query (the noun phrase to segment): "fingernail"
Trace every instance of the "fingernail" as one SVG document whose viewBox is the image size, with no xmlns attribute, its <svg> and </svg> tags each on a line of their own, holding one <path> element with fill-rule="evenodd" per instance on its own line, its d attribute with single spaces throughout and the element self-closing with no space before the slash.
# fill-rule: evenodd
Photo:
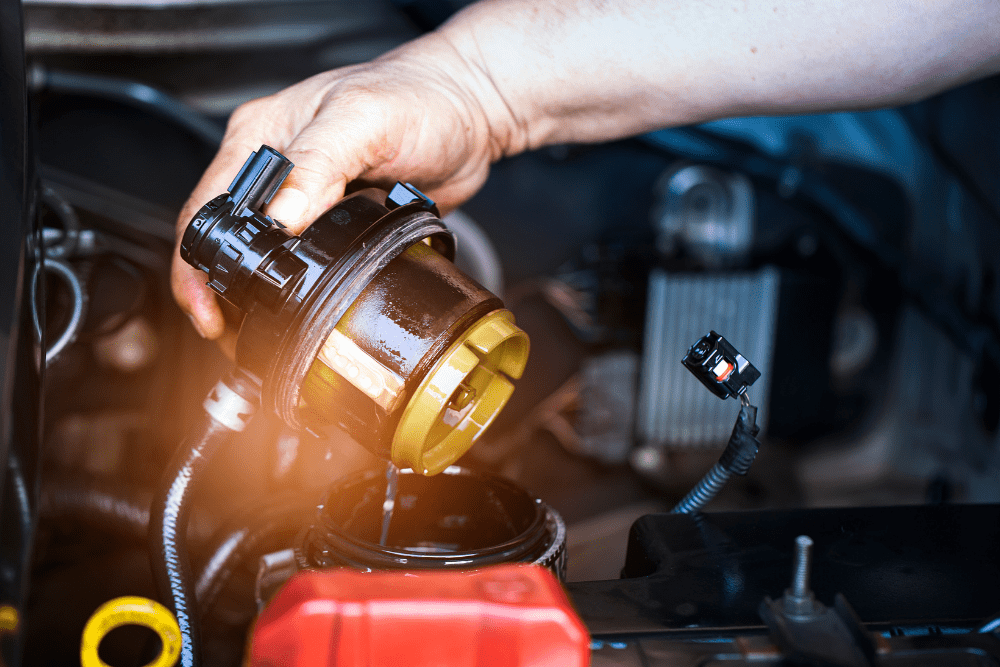
<svg viewBox="0 0 1000 667">
<path fill-rule="evenodd" d="M 300 221 L 305 215 L 308 207 L 308 198 L 302 191 L 292 188 L 284 188 L 279 190 L 267 208 L 267 212 L 270 217 L 287 224 L 293 224 Z"/>
<path fill-rule="evenodd" d="M 199 336 L 206 339 L 206 335 L 199 323 L 194 316 L 189 314 L 188 316 L 191 322 L 193 327 L 199 335 Z"/>
</svg>

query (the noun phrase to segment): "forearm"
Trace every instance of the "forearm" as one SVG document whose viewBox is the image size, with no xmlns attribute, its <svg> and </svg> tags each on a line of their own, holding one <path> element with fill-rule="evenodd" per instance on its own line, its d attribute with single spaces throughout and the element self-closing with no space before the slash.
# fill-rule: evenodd
<svg viewBox="0 0 1000 667">
<path fill-rule="evenodd" d="M 688 124 L 726 116 L 869 108 L 912 101 L 972 78 L 1000 71 L 1000 1 L 927 0 L 923 1 L 859 0 L 740 1 L 734 0 L 635 0 L 627 3 L 592 0 L 487 0 L 465 9 L 431 38 L 445 41 L 465 61 L 470 80 L 490 125 L 500 154 L 507 155 L 558 142 L 610 140 L 665 126 Z"/>
</svg>

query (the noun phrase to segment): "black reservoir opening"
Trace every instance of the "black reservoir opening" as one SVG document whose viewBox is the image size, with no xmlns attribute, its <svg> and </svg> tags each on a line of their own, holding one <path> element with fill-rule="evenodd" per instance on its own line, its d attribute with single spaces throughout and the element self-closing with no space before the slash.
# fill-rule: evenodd
<svg viewBox="0 0 1000 667">
<path fill-rule="evenodd" d="M 519 487 L 499 477 L 452 466 L 437 476 L 427 477 L 408 470 L 400 471 L 398 490 L 385 545 L 379 544 L 386 487 L 382 472 L 372 472 L 349 478 L 331 488 L 313 527 L 304 534 L 298 549 L 300 565 L 304 567 L 326 567 L 344 565 L 365 569 L 405 568 L 424 569 L 475 567 L 504 562 L 538 562 L 550 567 L 561 558 L 565 540 L 564 525 L 557 513 Z"/>
</svg>

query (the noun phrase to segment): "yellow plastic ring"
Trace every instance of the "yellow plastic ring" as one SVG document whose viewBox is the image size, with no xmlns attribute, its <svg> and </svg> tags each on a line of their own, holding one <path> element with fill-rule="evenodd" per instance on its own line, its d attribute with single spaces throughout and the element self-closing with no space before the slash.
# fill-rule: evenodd
<svg viewBox="0 0 1000 667">
<path fill-rule="evenodd" d="M 473 324 L 444 352 L 413 393 L 400 418 L 391 444 L 391 460 L 399 467 L 408 468 L 425 475 L 434 475 L 443 471 L 469 449 L 502 409 L 515 389 L 512 380 L 520 378 L 526 366 L 529 347 L 528 336 L 515 325 L 513 313 L 502 309 L 487 314 Z M 471 390 L 472 398 L 461 411 L 456 410 L 451 422 L 445 421 L 445 414 L 456 392 L 463 383 Z"/>
<path fill-rule="evenodd" d="M 0 634 L 7 633 L 12 633 L 17 631 L 19 626 L 19 615 L 17 609 L 9 605 L 4 605 L 0 607 Z"/>
<path fill-rule="evenodd" d="M 135 596 L 125 596 L 110 600 L 99 607 L 89 619 L 83 631 L 81 643 L 81 667 L 111 667 L 99 657 L 98 648 L 102 640 L 114 629 L 126 625 L 135 625 L 152 629 L 161 639 L 161 650 L 158 656 L 144 667 L 173 667 L 179 659 L 181 648 L 181 636 L 178 624 L 172 613 L 162 605 L 147 598 Z"/>
</svg>

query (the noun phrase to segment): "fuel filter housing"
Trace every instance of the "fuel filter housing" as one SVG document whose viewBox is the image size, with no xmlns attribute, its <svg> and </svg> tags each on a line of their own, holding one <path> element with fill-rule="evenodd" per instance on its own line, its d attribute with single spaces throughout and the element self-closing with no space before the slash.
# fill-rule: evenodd
<svg viewBox="0 0 1000 667">
<path fill-rule="evenodd" d="M 455 239 L 439 217 L 434 203 L 410 185 L 398 184 L 389 193 L 372 187 L 347 196 L 296 237 L 261 211 L 293 166 L 276 150 L 266 146 L 252 154 L 226 193 L 210 201 L 193 218 L 182 237 L 181 258 L 209 275 L 208 286 L 244 313 L 235 349 L 237 365 L 262 380 L 262 402 L 290 426 L 324 436 L 331 427 L 339 428 L 379 456 L 428 476 L 442 471 L 468 450 L 507 402 L 527 362 L 529 340 L 499 299 L 453 265 Z"/>
</svg>

